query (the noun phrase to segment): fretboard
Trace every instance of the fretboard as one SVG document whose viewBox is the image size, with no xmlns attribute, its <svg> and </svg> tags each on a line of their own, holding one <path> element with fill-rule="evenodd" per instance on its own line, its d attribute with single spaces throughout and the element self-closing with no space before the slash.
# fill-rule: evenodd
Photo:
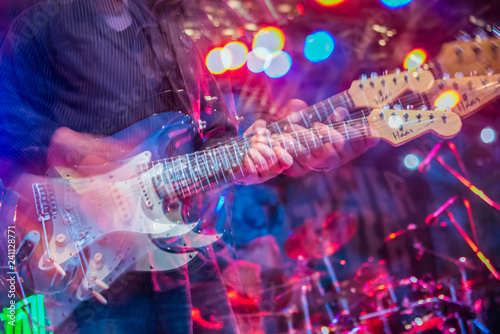
<svg viewBox="0 0 500 334">
<path fill-rule="evenodd" d="M 188 198 L 200 192 L 236 181 L 245 177 L 244 158 L 249 152 L 253 135 L 233 139 L 218 146 L 191 154 L 149 162 L 140 166 L 144 181 L 157 191 L 161 197 Z M 364 116 L 360 118 L 332 124 L 327 121 L 327 125 L 335 130 L 334 135 L 324 127 L 316 127 L 311 124 L 306 130 L 298 131 L 294 129 L 295 124 L 288 121 L 275 122 L 273 126 L 278 130 L 279 135 L 268 135 L 269 146 L 273 149 L 278 148 L 286 151 L 296 158 L 300 157 L 312 150 L 322 147 L 326 142 L 334 144 L 341 141 L 358 139 L 362 137 L 370 136 L 370 129 L 366 117 Z M 324 116 L 318 112 L 318 120 Z"/>
</svg>

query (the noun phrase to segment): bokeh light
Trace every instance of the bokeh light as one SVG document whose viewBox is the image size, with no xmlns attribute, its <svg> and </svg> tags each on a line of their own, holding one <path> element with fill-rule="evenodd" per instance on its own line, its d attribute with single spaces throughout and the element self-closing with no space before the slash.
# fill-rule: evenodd
<svg viewBox="0 0 500 334">
<path fill-rule="evenodd" d="M 227 63 L 226 69 L 231 70 L 235 70 L 241 68 L 245 64 L 247 57 L 248 53 L 248 49 L 246 45 L 240 42 L 231 42 L 226 45 L 221 52 L 221 55 L 223 60 L 223 64 L 226 65 L 227 60 L 224 59 L 228 57 L 225 53 L 230 53 L 231 57 L 230 56 L 231 62 Z"/>
<path fill-rule="evenodd" d="M 292 59 L 290 55 L 286 52 L 282 51 L 278 51 L 266 57 L 266 61 L 270 59 L 270 62 L 264 71 L 270 78 L 278 78 L 284 76 L 288 72 L 291 67 L 292 63 Z"/>
<path fill-rule="evenodd" d="M 264 71 L 268 67 L 270 63 L 272 58 L 272 54 L 268 50 L 264 48 L 258 48 L 248 53 L 247 60 L 247 67 L 251 72 L 255 73 L 259 73 Z"/>
<path fill-rule="evenodd" d="M 426 51 L 425 50 L 420 48 L 416 48 L 416 49 L 411 50 L 406 57 L 403 65 L 405 70 L 406 69 L 413 70 L 417 68 L 418 67 L 423 65 L 427 59 L 428 55 Z"/>
<path fill-rule="evenodd" d="M 482 130 L 480 135 L 481 139 L 483 142 L 488 144 L 494 142 L 496 138 L 496 134 L 495 130 L 489 127 L 487 127 Z"/>
<path fill-rule="evenodd" d="M 316 2 L 323 6 L 325 6 L 329 7 L 338 5 L 344 2 L 346 0 L 316 0 Z"/>
<path fill-rule="evenodd" d="M 409 170 L 414 170 L 418 167 L 420 163 L 420 159 L 418 155 L 414 154 L 410 154 L 406 155 L 403 162 L 406 168 L 411 169 Z"/>
<path fill-rule="evenodd" d="M 413 1 L 411 0 L 380 0 L 382 4 L 390 9 L 397 9 L 402 8 L 408 5 Z"/>
<path fill-rule="evenodd" d="M 438 97 L 434 103 L 434 107 L 437 107 L 438 110 L 443 111 L 447 110 L 449 108 L 450 110 L 454 108 L 460 101 L 461 99 L 460 95 L 457 91 L 453 90 L 449 90 L 444 92 L 440 95 Z"/>
<path fill-rule="evenodd" d="M 230 52 L 226 51 L 222 52 L 223 48 L 217 47 L 219 48 L 215 48 L 209 52 L 206 58 L 206 65 L 209 70 L 212 74 L 223 74 L 226 70 L 226 65 L 230 65 L 232 61 L 232 57 Z M 223 60 L 224 57 L 224 62 Z"/>
<path fill-rule="evenodd" d="M 283 50 L 285 43 L 285 34 L 281 29 L 276 27 L 269 26 L 263 28 L 257 32 L 253 40 L 252 45 L 252 49 L 263 48 L 267 49 L 271 53 Z"/>
<path fill-rule="evenodd" d="M 307 36 L 304 45 L 303 51 L 306 58 L 311 62 L 315 63 L 323 61 L 327 59 L 331 55 L 334 50 L 335 46 L 335 41 L 333 35 L 327 31 L 319 30 Z"/>
</svg>

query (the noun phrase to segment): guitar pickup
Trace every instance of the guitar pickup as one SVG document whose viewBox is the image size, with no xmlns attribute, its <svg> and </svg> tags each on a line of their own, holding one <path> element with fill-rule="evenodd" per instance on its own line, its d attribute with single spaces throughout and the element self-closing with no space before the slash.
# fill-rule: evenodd
<svg viewBox="0 0 500 334">
<path fill-rule="evenodd" d="M 52 216 L 57 214 L 58 210 L 55 198 L 53 187 L 51 182 L 44 182 L 42 183 L 36 183 L 32 184 L 32 188 L 34 197 L 34 201 L 37 213 L 39 217 L 43 217 Z"/>
</svg>

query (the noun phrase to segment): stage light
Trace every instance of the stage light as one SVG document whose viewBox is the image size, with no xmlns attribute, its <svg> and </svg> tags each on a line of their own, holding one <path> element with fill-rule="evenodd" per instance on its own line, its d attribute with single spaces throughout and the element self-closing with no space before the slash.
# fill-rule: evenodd
<svg viewBox="0 0 500 334">
<path fill-rule="evenodd" d="M 493 142 L 496 138 L 496 131 L 489 127 L 487 127 L 482 130 L 480 135 L 481 139 L 483 142 L 488 144 Z"/>
<path fill-rule="evenodd" d="M 263 71 L 271 78 L 278 78 L 284 76 L 289 70 L 291 68 L 292 62 L 291 56 L 286 52 L 282 51 L 278 51 L 278 53 L 275 57 L 274 53 L 267 57 L 266 60 L 270 58 L 272 59 L 266 69 Z"/>
<path fill-rule="evenodd" d="M 231 42 L 226 45 L 221 52 L 221 55 L 223 60 L 223 64 L 226 65 L 227 59 L 225 62 L 225 58 L 229 58 L 231 61 L 227 64 L 226 69 L 231 70 L 235 70 L 241 68 L 245 64 L 247 57 L 248 53 L 248 49 L 245 44 L 235 41 L 237 42 Z M 231 57 L 228 57 L 226 53 L 230 53 Z"/>
<path fill-rule="evenodd" d="M 270 27 L 265 27 L 259 30 L 256 34 L 253 40 L 252 45 L 252 49 L 263 48 L 267 49 L 271 53 L 283 50 L 285 43 L 285 34 L 280 28 L 269 26 Z"/>
<path fill-rule="evenodd" d="M 263 48 L 257 48 L 248 53 L 247 60 L 247 67 L 251 72 L 258 73 L 262 72 L 269 67 L 273 56 L 267 49 Z"/>
<path fill-rule="evenodd" d="M 449 90 L 444 92 L 440 95 L 438 97 L 435 101 L 433 106 L 438 108 L 437 109 L 441 111 L 450 110 L 454 108 L 460 102 L 461 98 L 460 94 L 456 91 L 454 90 Z"/>
<path fill-rule="evenodd" d="M 408 5 L 413 1 L 411 0 L 380 0 L 382 4 L 390 9 L 397 9 L 402 8 Z"/>
<path fill-rule="evenodd" d="M 232 61 L 232 57 L 229 51 L 222 52 L 222 48 L 219 47 L 214 49 L 209 52 L 206 58 L 206 65 L 209 70 L 212 74 L 223 74 L 226 70 L 226 65 L 230 65 Z"/>
<path fill-rule="evenodd" d="M 420 159 L 418 155 L 414 154 L 407 154 L 404 159 L 404 163 L 405 167 L 411 170 L 415 170 L 419 166 L 420 162 Z"/>
<path fill-rule="evenodd" d="M 323 6 L 330 7 L 338 5 L 344 2 L 346 0 L 316 0 L 317 3 Z"/>
<path fill-rule="evenodd" d="M 406 57 L 403 65 L 405 70 L 406 69 L 413 70 L 417 68 L 418 67 L 423 65 L 427 59 L 428 56 L 426 51 L 425 50 L 420 48 L 416 48 L 416 49 L 411 50 Z"/>
<path fill-rule="evenodd" d="M 335 46 L 335 41 L 333 35 L 326 31 L 320 30 L 311 34 L 306 37 L 304 45 L 303 50 L 305 56 L 309 61 L 314 63 L 321 62 L 327 59 L 331 55 L 334 50 Z"/>
</svg>

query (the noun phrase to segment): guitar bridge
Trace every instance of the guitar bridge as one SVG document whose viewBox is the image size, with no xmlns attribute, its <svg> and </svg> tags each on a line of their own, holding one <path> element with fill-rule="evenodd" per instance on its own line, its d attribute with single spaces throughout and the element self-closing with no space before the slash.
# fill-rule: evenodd
<svg viewBox="0 0 500 334">
<path fill-rule="evenodd" d="M 32 186 L 37 215 L 46 219 L 47 219 L 47 216 L 52 216 L 56 215 L 58 210 L 56 202 L 52 182 L 44 182 L 42 183 L 36 183 L 32 184 Z"/>
</svg>

